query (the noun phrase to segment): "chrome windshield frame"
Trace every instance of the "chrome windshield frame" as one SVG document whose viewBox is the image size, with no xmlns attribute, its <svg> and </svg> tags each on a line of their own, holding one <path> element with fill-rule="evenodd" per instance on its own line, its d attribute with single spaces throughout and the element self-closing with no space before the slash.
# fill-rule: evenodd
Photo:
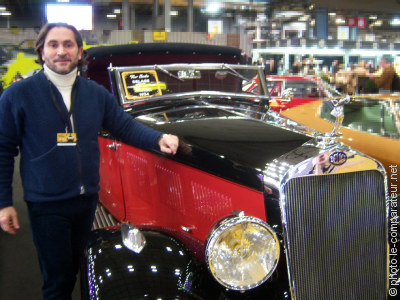
<svg viewBox="0 0 400 300">
<path fill-rule="evenodd" d="M 121 105 L 134 105 L 138 103 L 155 101 L 159 100 L 190 96 L 206 95 L 226 97 L 234 97 L 265 100 L 270 99 L 263 70 L 261 66 L 247 65 L 239 65 L 220 63 L 205 63 L 203 64 L 179 64 L 157 65 L 134 66 L 130 67 L 115 67 L 111 66 L 108 68 L 110 73 L 112 71 L 118 73 L 115 78 L 118 89 L 117 93 L 121 100 Z M 195 91 L 191 92 L 170 94 L 127 101 L 124 92 L 123 94 L 124 89 L 122 80 L 120 75 L 122 72 L 135 71 L 140 71 L 153 70 L 157 71 L 160 67 L 168 71 L 191 70 L 230 70 L 230 68 L 237 70 L 252 70 L 257 71 L 258 80 L 261 85 L 264 92 L 263 95 L 232 93 L 216 91 Z M 247 78 L 250 80 L 254 78 Z"/>
</svg>

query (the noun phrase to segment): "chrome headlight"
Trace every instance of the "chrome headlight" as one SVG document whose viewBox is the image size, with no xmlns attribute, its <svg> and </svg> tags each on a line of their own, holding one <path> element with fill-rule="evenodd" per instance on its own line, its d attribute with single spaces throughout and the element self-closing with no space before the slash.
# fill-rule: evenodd
<svg viewBox="0 0 400 300">
<path fill-rule="evenodd" d="M 225 218 L 218 222 L 211 231 L 206 242 L 206 260 L 210 271 L 219 283 L 228 288 L 234 290 L 246 290 L 251 289 L 260 285 L 268 279 L 274 271 L 277 265 L 279 259 L 280 249 L 278 238 L 268 224 L 258 218 L 246 216 L 242 212 L 237 215 L 232 215 Z"/>
</svg>

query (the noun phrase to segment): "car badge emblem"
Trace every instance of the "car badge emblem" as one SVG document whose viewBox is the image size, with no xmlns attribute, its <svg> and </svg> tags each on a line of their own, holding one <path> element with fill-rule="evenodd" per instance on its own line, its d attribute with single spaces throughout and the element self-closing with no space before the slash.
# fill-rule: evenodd
<svg viewBox="0 0 400 300">
<path fill-rule="evenodd" d="M 329 157 L 329 160 L 330 164 L 336 166 L 340 166 L 346 163 L 347 161 L 347 154 L 344 152 L 340 151 L 336 151 L 332 153 L 331 153 Z"/>
</svg>

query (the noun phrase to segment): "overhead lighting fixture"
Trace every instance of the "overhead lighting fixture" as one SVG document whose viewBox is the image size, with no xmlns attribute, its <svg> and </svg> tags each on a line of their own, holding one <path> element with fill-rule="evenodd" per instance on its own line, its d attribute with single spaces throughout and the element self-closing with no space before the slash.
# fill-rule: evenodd
<svg viewBox="0 0 400 300">
<path fill-rule="evenodd" d="M 330 16 L 336 16 L 336 13 L 334 12 L 332 12 L 327 14 Z"/>
<path fill-rule="evenodd" d="M 207 6 L 206 11 L 208 13 L 217 13 L 221 8 L 221 7 L 220 3 L 218 3 L 214 2 L 216 3 L 211 3 Z"/>
<path fill-rule="evenodd" d="M 0 14 L 2 16 L 10 16 L 11 14 L 11 12 L 7 11 L 1 11 Z"/>
<path fill-rule="evenodd" d="M 114 14 L 120 14 L 121 13 L 121 9 L 114 9 L 113 13 L 114 11 Z"/>
<path fill-rule="evenodd" d="M 393 26 L 397 26 L 400 25 L 400 19 L 399 18 L 395 18 L 389 23 Z"/>
<path fill-rule="evenodd" d="M 336 20 L 336 24 L 344 24 L 345 22 L 345 20 L 341 18 L 337 18 Z"/>
<path fill-rule="evenodd" d="M 298 20 L 299 21 L 307 21 L 310 17 L 310 15 L 305 15 L 301 16 Z"/>
<path fill-rule="evenodd" d="M 378 27 L 382 25 L 382 20 L 378 20 L 376 21 L 370 25 L 370 29 L 372 27 Z"/>
<path fill-rule="evenodd" d="M 112 19 L 117 17 L 116 14 L 107 14 L 107 18 Z"/>
<path fill-rule="evenodd" d="M 368 17 L 370 18 L 368 19 L 376 20 L 377 18 L 377 16 L 376 15 L 372 15 Z"/>
<path fill-rule="evenodd" d="M 6 9 L 6 7 L 2 6 L 0 6 L 0 11 L 5 11 Z"/>
<path fill-rule="evenodd" d="M 61 2 L 66 3 L 71 1 L 68 0 L 57 0 L 57 2 Z"/>
<path fill-rule="evenodd" d="M 178 15 L 178 11 L 170 11 L 170 15 L 173 16 L 177 16 Z"/>
</svg>

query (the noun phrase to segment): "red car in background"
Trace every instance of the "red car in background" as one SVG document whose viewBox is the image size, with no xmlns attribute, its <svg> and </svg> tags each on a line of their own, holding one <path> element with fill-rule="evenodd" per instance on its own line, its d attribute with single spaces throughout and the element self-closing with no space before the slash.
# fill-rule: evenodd
<svg viewBox="0 0 400 300">
<path fill-rule="evenodd" d="M 316 76 L 294 75 L 273 75 L 266 77 L 268 90 L 272 99 L 270 102 L 270 106 L 272 110 L 278 112 L 278 113 L 290 108 L 294 107 L 323 98 L 335 98 L 343 96 L 339 92 L 320 78 Z M 244 89 L 249 92 L 258 94 L 258 78 L 254 78 L 250 84 L 245 85 Z"/>
</svg>

